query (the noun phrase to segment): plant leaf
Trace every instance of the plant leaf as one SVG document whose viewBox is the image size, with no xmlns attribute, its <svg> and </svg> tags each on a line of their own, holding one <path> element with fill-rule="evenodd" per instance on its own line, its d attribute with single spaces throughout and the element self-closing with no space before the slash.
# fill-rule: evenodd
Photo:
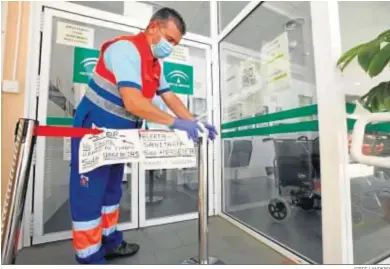
<svg viewBox="0 0 390 269">
<path fill-rule="evenodd" d="M 390 42 L 390 29 L 388 30 L 387 30 L 378 35 L 377 39 L 378 39 L 383 42 Z"/>
<path fill-rule="evenodd" d="M 389 111 L 390 111 L 390 102 L 389 104 L 390 96 L 390 81 L 386 82 L 382 82 L 380 83 L 376 86 L 371 89 L 366 95 L 361 98 L 362 104 L 363 102 L 368 109 L 372 112 L 379 112 L 379 109 L 384 108 Z"/>
<path fill-rule="evenodd" d="M 374 77 L 381 73 L 382 71 L 389 62 L 390 60 L 390 43 L 389 43 L 379 51 L 374 57 L 371 62 L 368 71 L 368 75 L 369 73 L 370 77 Z"/>
<path fill-rule="evenodd" d="M 338 59 L 337 65 L 339 68 L 341 64 L 346 62 L 347 60 L 348 62 L 348 63 L 352 61 L 354 57 L 356 57 L 360 49 L 366 45 L 366 43 L 362 44 L 361 44 L 352 48 L 346 52 Z M 345 63 L 344 65 L 344 69 L 346 67 Z"/>
<path fill-rule="evenodd" d="M 376 41 L 368 43 L 365 47 L 363 47 L 359 50 L 358 57 L 358 62 L 359 64 L 363 69 L 366 73 L 368 71 L 370 64 L 374 57 L 380 50 L 380 42 Z"/>
<path fill-rule="evenodd" d="M 390 97 L 389 95 L 386 99 L 385 97 L 384 103 L 383 101 L 384 107 L 388 113 L 389 111 L 390 113 Z"/>
</svg>

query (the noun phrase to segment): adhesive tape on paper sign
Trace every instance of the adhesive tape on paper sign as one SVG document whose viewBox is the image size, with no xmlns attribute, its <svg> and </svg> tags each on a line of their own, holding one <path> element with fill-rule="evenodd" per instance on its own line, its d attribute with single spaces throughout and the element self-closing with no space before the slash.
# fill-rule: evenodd
<svg viewBox="0 0 390 269">
<path fill-rule="evenodd" d="M 208 137 L 208 130 L 203 123 L 197 122 L 199 123 L 197 123 L 199 127 L 204 131 L 202 132 L 200 132 L 200 136 Z"/>
<path fill-rule="evenodd" d="M 193 140 L 188 137 L 187 132 L 183 131 L 176 130 L 174 131 L 177 136 L 182 143 L 186 146 L 188 146 L 193 147 L 194 145 L 194 144 Z"/>
</svg>

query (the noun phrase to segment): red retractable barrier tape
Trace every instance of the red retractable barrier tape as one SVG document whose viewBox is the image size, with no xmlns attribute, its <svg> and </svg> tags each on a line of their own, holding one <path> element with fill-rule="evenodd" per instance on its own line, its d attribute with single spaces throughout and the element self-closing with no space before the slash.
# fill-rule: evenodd
<svg viewBox="0 0 390 269">
<path fill-rule="evenodd" d="M 102 130 L 86 128 L 65 127 L 55 126 L 36 126 L 34 130 L 34 134 L 35 136 L 56 137 L 71 137 L 80 138 L 86 135 L 91 134 L 95 135 L 99 134 L 103 132 Z"/>
</svg>

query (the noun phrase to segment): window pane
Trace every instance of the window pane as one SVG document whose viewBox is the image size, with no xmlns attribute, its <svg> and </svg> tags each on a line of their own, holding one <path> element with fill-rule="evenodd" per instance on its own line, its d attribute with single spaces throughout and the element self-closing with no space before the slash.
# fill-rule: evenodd
<svg viewBox="0 0 390 269">
<path fill-rule="evenodd" d="M 354 264 L 360 264 L 368 263 L 373 264 L 390 255 L 389 247 L 390 233 L 390 169 L 386 169 L 354 163 L 349 163 L 348 170 L 351 174 L 351 199 L 353 218 L 356 222 L 353 227 Z M 374 39 L 383 32 L 390 29 L 390 2 L 385 2 L 367 1 L 363 2 L 339 2 L 339 10 L 342 46 L 342 51 L 345 52 L 351 48 Z M 389 81 L 390 69 L 386 67 L 378 77 L 371 78 L 359 65 L 356 59 L 344 70 L 345 86 L 344 90 L 347 100 L 356 104 L 368 91 L 383 81 Z M 362 151 L 367 155 L 390 156 L 390 132 L 371 134 L 366 135 Z M 385 95 L 379 101 L 385 100 Z"/>
<path fill-rule="evenodd" d="M 246 225 L 315 262 L 322 264 L 321 184 L 319 160 L 319 144 L 316 115 L 301 113 L 313 108 L 317 101 L 315 80 L 310 9 L 310 2 L 265 2 L 255 10 L 220 43 L 221 69 L 221 102 L 224 169 L 223 174 L 223 210 Z M 274 118 L 282 112 L 297 108 L 301 115 L 292 112 L 283 114 L 289 116 L 282 120 Z M 237 125 L 237 120 L 256 119 L 244 125 Z M 257 135 L 248 132 L 256 127 Z"/>
<path fill-rule="evenodd" d="M 69 2 L 80 5 L 105 11 L 117 14 L 123 15 L 124 11 L 124 1 L 69 1 Z"/>
<path fill-rule="evenodd" d="M 169 7 L 174 9 L 180 13 L 185 21 L 187 25 L 187 32 L 193 33 L 205 36 L 210 36 L 210 1 L 146 1 L 143 3 L 147 3 L 153 5 L 153 10 L 154 12 L 163 7 Z"/>
<path fill-rule="evenodd" d="M 219 22 L 218 29 L 220 33 L 235 17 L 250 1 L 218 1 L 218 10 Z"/>
</svg>

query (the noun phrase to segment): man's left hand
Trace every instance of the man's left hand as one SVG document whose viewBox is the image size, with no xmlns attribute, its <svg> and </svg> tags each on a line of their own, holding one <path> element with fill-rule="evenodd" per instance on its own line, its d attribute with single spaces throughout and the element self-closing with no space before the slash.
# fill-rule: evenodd
<svg viewBox="0 0 390 269">
<path fill-rule="evenodd" d="M 215 126 L 212 125 L 206 122 L 202 122 L 204 126 L 207 130 L 208 132 L 208 136 L 210 140 L 214 140 L 218 134 L 217 130 L 216 130 Z"/>
</svg>

